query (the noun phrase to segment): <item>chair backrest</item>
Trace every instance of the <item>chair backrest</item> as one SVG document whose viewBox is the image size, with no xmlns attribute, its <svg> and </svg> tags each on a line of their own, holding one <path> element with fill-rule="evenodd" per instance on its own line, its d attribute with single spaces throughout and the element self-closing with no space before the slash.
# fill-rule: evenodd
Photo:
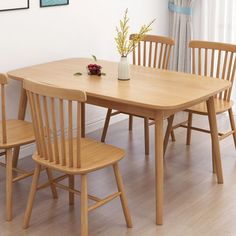
<svg viewBox="0 0 236 236">
<path fill-rule="evenodd" d="M 86 101 L 86 95 L 83 91 L 61 88 L 47 84 L 28 81 L 24 81 L 24 87 L 26 90 L 30 105 L 35 135 L 38 154 L 43 159 L 56 164 L 73 168 L 80 168 L 83 164 L 81 160 L 81 103 Z M 72 151 L 75 144 L 76 146 L 76 153 Z M 73 133 L 73 128 L 75 131 L 75 139 Z M 67 108 L 67 112 L 63 111 Z M 73 143 L 73 139 L 77 141 Z"/>
<path fill-rule="evenodd" d="M 190 41 L 189 46 L 192 52 L 192 73 L 203 76 L 209 76 L 219 78 L 225 80 L 231 81 L 231 87 L 223 92 L 220 93 L 217 97 L 224 100 L 230 100 L 233 84 L 235 76 L 236 64 L 236 45 L 215 42 L 201 41 Z"/>
<path fill-rule="evenodd" d="M 2 140 L 2 144 L 7 143 L 7 139 L 6 122 L 6 116 L 5 99 L 5 86 L 7 83 L 7 75 L 0 73 L 0 77 L 1 93 L 1 125 L 2 133 L 1 131 L 2 137 L 1 136 Z"/>
<path fill-rule="evenodd" d="M 172 47 L 173 47 L 175 43 L 173 39 L 167 37 L 154 35 L 145 35 L 142 41 L 138 43 L 137 47 L 135 49 L 133 52 L 133 63 L 134 65 L 138 65 L 156 68 L 163 69 L 167 69 L 169 64 Z M 130 34 L 130 40 L 132 41 L 136 34 L 132 34 L 131 36 Z"/>
</svg>

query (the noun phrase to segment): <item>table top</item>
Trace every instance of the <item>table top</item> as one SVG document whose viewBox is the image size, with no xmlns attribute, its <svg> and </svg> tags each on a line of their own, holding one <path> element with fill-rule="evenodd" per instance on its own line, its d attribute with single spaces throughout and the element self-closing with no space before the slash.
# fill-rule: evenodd
<svg viewBox="0 0 236 236">
<path fill-rule="evenodd" d="M 83 90 L 90 96 L 100 98 L 111 101 L 153 109 L 162 110 L 171 110 L 189 107 L 199 102 L 203 101 L 216 94 L 230 87 L 230 82 L 214 78 L 206 77 L 201 77 L 191 74 L 162 70 L 139 66 L 130 65 L 130 69 L 131 79 L 127 81 L 121 81 L 117 79 L 118 73 L 117 63 L 108 61 L 100 60 L 95 63 L 103 67 L 102 71 L 107 74 L 103 76 L 91 76 L 87 74 L 86 66 L 95 61 L 85 58 L 71 58 L 47 63 L 19 69 L 7 72 L 10 78 L 22 81 L 26 79 L 45 83 L 49 83 L 63 88 Z M 75 72 L 81 72 L 82 76 L 75 76 Z"/>
</svg>

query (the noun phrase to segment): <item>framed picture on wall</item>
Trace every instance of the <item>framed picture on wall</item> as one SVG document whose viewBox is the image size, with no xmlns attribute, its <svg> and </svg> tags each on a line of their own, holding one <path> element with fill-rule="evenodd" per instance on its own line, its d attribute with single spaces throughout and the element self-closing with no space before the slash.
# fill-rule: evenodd
<svg viewBox="0 0 236 236">
<path fill-rule="evenodd" d="M 67 5 L 69 4 L 69 0 L 40 0 L 40 7 L 45 7 L 58 6 Z"/>
<path fill-rule="evenodd" d="M 0 0 L 0 11 L 8 11 L 15 10 L 28 9 L 29 7 L 29 0 Z"/>
</svg>

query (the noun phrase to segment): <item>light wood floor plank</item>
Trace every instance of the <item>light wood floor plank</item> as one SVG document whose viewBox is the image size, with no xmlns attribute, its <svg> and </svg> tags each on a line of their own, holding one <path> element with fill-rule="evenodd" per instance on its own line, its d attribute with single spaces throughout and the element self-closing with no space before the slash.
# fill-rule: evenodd
<svg viewBox="0 0 236 236">
<path fill-rule="evenodd" d="M 127 121 L 110 126 L 106 141 L 109 143 L 114 144 L 127 150 L 127 157 L 119 163 L 127 195 L 129 206 L 132 216 L 134 229 L 127 229 L 123 216 L 119 199 L 115 200 L 101 208 L 89 213 L 89 231 L 91 236 L 192 236 L 236 236 L 236 154 L 233 139 L 229 138 L 221 142 L 222 163 L 224 172 L 224 185 L 217 184 L 216 176 L 212 174 L 210 135 L 197 132 L 192 132 L 192 141 L 190 146 L 185 146 L 186 136 L 185 129 L 176 130 L 177 142 L 169 143 L 166 153 L 166 157 L 164 161 L 165 198 L 164 205 L 164 224 L 160 226 L 155 225 L 155 191 L 154 187 L 155 177 L 153 127 L 150 128 L 150 156 L 145 158 L 143 143 L 143 120 L 135 119 L 132 133 L 127 131 Z M 59 200 L 52 199 L 50 188 L 37 192 L 31 220 L 31 226 L 24 232 L 21 227 L 31 179 L 27 179 L 23 182 L 14 184 L 14 218 L 12 222 L 5 222 L 4 211 L 0 211 L 0 236 L 13 236 L 17 235 L 38 236 L 65 236 L 79 235 L 80 229 L 79 198 L 75 198 L 75 206 L 68 206 L 68 193 L 58 189 Z M 88 190 L 90 194 L 95 194 L 100 197 L 105 196 L 115 190 L 115 181 L 112 168 L 110 168 L 88 175 Z M 5 174 L 4 169 L 0 169 L 0 209 L 4 209 L 5 196 L 4 192 Z M 33 167 L 32 161 L 28 158 L 25 162 L 20 161 L 20 166 Z M 89 134 L 89 136 L 100 140 L 102 130 Z M 208 124 L 207 118 L 201 120 L 193 121 L 194 124 L 200 122 L 203 126 Z M 228 117 L 222 116 L 220 129 L 224 127 Z M 74 183 L 79 186 L 79 177 Z M 45 173 L 43 178 L 47 178 Z"/>
</svg>

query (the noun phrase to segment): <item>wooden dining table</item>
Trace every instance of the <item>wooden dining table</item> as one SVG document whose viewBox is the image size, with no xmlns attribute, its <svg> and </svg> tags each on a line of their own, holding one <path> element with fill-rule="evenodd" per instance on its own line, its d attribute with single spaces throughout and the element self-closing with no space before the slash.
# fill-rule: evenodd
<svg viewBox="0 0 236 236">
<path fill-rule="evenodd" d="M 177 112 L 182 111 L 198 103 L 206 101 L 207 105 L 212 141 L 212 145 L 218 183 L 223 183 L 223 178 L 216 120 L 216 115 L 214 105 L 214 96 L 223 90 L 227 89 L 231 86 L 230 82 L 214 78 L 197 76 L 190 74 L 157 69 L 139 66 L 130 65 L 130 80 L 126 81 L 122 81 L 118 80 L 118 64 L 115 62 L 100 60 L 95 63 L 102 65 L 102 71 L 106 74 L 101 76 L 92 76 L 87 74 L 87 64 L 94 63 L 92 60 L 84 58 L 71 58 L 32 66 L 7 72 L 11 79 L 22 81 L 27 80 L 37 81 L 43 83 L 52 84 L 63 88 L 83 90 L 87 93 L 87 103 L 99 106 L 118 110 L 122 112 L 127 112 L 138 116 L 152 118 L 155 122 L 155 173 L 156 205 L 156 224 L 163 224 L 164 177 L 163 162 L 163 120 Z M 27 100 L 26 93 L 22 87 L 21 97 L 19 104 L 18 119 L 25 119 Z M 19 149 L 15 149 L 14 154 L 14 165 L 17 165 Z M 79 75 L 73 75 L 78 72 L 82 74 Z"/>
</svg>

